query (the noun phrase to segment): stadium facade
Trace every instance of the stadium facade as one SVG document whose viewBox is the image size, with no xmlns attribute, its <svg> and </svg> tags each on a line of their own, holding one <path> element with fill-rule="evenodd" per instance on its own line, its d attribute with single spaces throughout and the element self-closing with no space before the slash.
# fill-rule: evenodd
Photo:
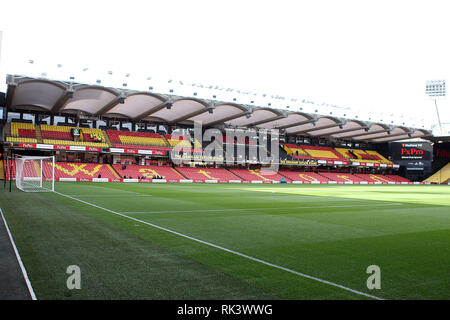
<svg viewBox="0 0 450 320">
<path fill-rule="evenodd" d="M 439 167 L 433 166 L 433 136 L 429 130 L 327 115 L 294 111 L 223 101 L 107 87 L 73 82 L 68 82 L 14 75 L 7 75 L 7 91 L 3 98 L 1 131 L 3 143 L 1 177 L 7 179 L 15 176 L 13 166 L 8 166 L 7 155 L 19 154 L 24 155 L 56 156 L 55 177 L 60 180 L 189 182 L 316 183 L 378 184 L 448 182 L 441 174 L 437 181 L 423 181 L 433 173 L 445 167 L 445 160 Z M 218 133 L 214 139 L 204 140 L 204 135 L 209 129 Z M 195 124 L 201 124 L 201 133 L 195 132 Z M 36 169 L 29 167 L 29 175 L 36 175 Z M 266 168 L 277 163 L 277 171 Z M 272 157 L 270 162 L 263 161 L 263 156 Z M 214 151 L 208 153 L 207 145 L 213 146 Z M 276 136 L 277 144 L 270 143 Z M 245 132 L 238 136 L 237 131 Z"/>
</svg>

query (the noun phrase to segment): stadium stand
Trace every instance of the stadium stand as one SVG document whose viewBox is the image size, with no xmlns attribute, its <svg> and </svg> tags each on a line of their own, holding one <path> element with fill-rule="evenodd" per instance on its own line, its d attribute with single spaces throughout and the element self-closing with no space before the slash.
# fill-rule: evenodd
<svg viewBox="0 0 450 320">
<path fill-rule="evenodd" d="M 7 143 L 8 142 L 29 143 L 37 143 L 36 133 L 36 129 L 34 125 L 35 124 L 29 123 L 15 122 L 11 122 L 11 136 L 6 138 Z"/>
<path fill-rule="evenodd" d="M 450 179 L 450 163 L 447 163 L 443 168 L 438 171 L 428 178 L 424 180 L 424 182 L 435 183 L 448 183 Z"/>
<path fill-rule="evenodd" d="M 110 146 L 105 142 L 106 140 L 102 130 L 97 129 L 85 128 L 81 128 L 69 126 L 58 126 L 42 124 L 40 127 L 41 133 L 43 139 L 43 143 L 48 144 L 55 144 L 68 145 L 81 146 L 100 147 L 107 148 Z M 72 129 L 80 129 L 80 141 L 75 141 L 72 133 Z M 88 141 L 84 140 L 87 139 Z"/>
<path fill-rule="evenodd" d="M 323 176 L 313 172 L 288 171 L 282 171 L 284 170 L 278 172 L 280 174 L 289 179 L 293 181 L 300 181 L 308 183 L 321 183 L 319 182 L 325 183 L 329 181 L 329 179 Z"/>
<path fill-rule="evenodd" d="M 411 182 L 410 180 L 404 177 L 397 175 L 385 175 L 385 177 L 389 178 L 389 179 L 394 181 L 397 182 Z"/>
<path fill-rule="evenodd" d="M 150 166 L 128 165 L 124 166 L 119 164 L 112 165 L 115 170 L 122 178 L 126 177 L 135 179 L 139 178 L 148 179 L 153 179 L 158 176 L 169 181 L 174 181 L 178 182 L 180 179 L 185 179 L 185 177 L 175 169 L 171 167 L 165 166 Z"/>
<path fill-rule="evenodd" d="M 391 161 L 387 159 L 379 153 L 376 151 L 367 150 L 366 152 L 370 155 L 374 156 L 376 160 L 382 161 L 380 162 L 382 163 L 389 164 L 393 164 L 392 161 Z"/>
<path fill-rule="evenodd" d="M 115 130 L 107 130 L 106 132 L 108 136 L 110 141 L 114 147 L 121 148 L 146 149 L 162 150 L 169 151 L 170 148 L 165 139 L 161 135 L 156 133 L 142 132 L 119 131 Z"/>
<path fill-rule="evenodd" d="M 385 175 L 375 174 L 356 174 L 354 175 L 369 182 L 373 182 L 373 183 L 377 182 L 386 183 L 392 182 L 396 182 L 396 180 Z"/>
<path fill-rule="evenodd" d="M 55 178 L 70 178 L 89 179 L 101 177 L 101 178 L 116 179 L 120 179 L 120 177 L 114 170 L 111 166 L 107 164 L 85 163 L 55 162 Z M 47 176 L 51 176 L 51 163 L 45 163 L 43 167 L 45 171 L 44 174 Z"/>
<path fill-rule="evenodd" d="M 169 134 L 165 134 L 164 136 L 171 147 L 175 147 L 176 146 L 180 148 L 183 148 L 192 149 L 192 145 L 191 138 L 190 136 L 178 136 L 176 137 Z M 195 149 L 201 149 L 202 147 L 200 143 L 196 140 L 195 143 Z"/>
<path fill-rule="evenodd" d="M 301 145 L 301 148 L 306 151 L 309 155 L 319 160 L 330 160 L 345 161 L 346 159 L 339 153 L 332 148 L 330 147 L 317 146 L 305 145 Z"/>
<path fill-rule="evenodd" d="M 325 177 L 331 181 L 335 181 L 339 183 L 351 182 L 356 183 L 364 182 L 367 180 L 364 180 L 364 179 L 349 173 L 336 173 L 326 172 L 322 172 L 319 174 Z"/>
<path fill-rule="evenodd" d="M 225 169 L 221 168 L 201 168 L 181 167 L 177 167 L 176 170 L 183 174 L 186 178 L 194 180 L 196 182 L 203 182 L 207 180 L 217 180 L 220 182 L 227 182 L 231 180 L 239 180 L 241 179 L 229 171 Z"/>
<path fill-rule="evenodd" d="M 285 152 L 286 150 L 287 155 L 291 156 L 291 158 L 296 159 L 309 159 L 314 158 L 311 156 L 304 150 L 299 146 L 294 144 L 284 144 L 282 147 Z"/>
<path fill-rule="evenodd" d="M 392 164 L 392 162 L 387 159 L 380 154 L 376 151 L 368 150 L 364 151 L 364 150 L 344 148 L 335 148 L 337 152 L 338 152 L 345 158 L 351 161 L 356 161 L 370 163 L 377 163 Z"/>
<path fill-rule="evenodd" d="M 266 182 L 275 181 L 279 181 L 283 178 L 287 178 L 279 174 L 272 171 L 267 171 L 256 169 L 248 169 L 250 170 L 244 169 L 230 169 L 230 171 L 240 178 L 245 181 L 261 181 Z"/>
</svg>

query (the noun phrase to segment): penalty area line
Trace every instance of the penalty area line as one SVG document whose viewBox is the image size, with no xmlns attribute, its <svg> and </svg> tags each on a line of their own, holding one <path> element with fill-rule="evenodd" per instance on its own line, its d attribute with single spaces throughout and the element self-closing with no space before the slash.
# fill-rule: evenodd
<svg viewBox="0 0 450 320">
<path fill-rule="evenodd" d="M 362 292 L 336 283 L 326 280 L 322 279 L 306 274 L 281 266 L 244 254 L 206 241 L 192 237 L 170 229 L 148 222 L 111 210 L 65 194 L 55 191 L 55 193 L 67 198 L 80 202 L 85 204 L 105 211 L 155 228 L 202 244 L 227 252 L 247 259 L 256 262 L 284 271 L 288 272 L 295 275 L 312 280 L 335 287 L 362 296 L 377 300 L 385 300 L 379 297 Z"/>
</svg>

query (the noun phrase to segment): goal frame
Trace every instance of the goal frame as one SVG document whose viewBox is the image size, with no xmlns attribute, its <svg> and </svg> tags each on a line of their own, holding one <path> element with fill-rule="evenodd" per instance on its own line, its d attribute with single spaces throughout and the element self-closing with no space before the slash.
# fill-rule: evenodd
<svg viewBox="0 0 450 320">
<path fill-rule="evenodd" d="M 24 192 L 55 192 L 55 156 L 28 156 L 16 155 L 13 159 L 15 167 L 15 177 L 16 187 L 20 190 Z M 39 161 L 39 166 L 40 172 L 35 172 L 39 177 L 26 177 L 24 167 L 27 160 L 35 161 Z M 44 177 L 44 161 L 48 161 L 51 162 L 51 177 Z M 38 182 L 37 184 L 28 189 L 25 181 L 29 181 L 30 183 L 33 181 Z M 51 183 L 48 188 L 44 186 L 44 181 L 50 181 Z"/>
</svg>

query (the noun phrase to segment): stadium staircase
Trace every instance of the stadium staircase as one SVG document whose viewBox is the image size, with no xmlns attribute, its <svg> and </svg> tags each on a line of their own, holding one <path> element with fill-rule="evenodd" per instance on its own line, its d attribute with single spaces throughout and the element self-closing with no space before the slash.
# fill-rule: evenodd
<svg viewBox="0 0 450 320">
<path fill-rule="evenodd" d="M 41 126 L 36 126 L 35 131 L 36 131 L 36 135 L 37 143 L 43 143 L 42 133 L 40 127 Z"/>
<path fill-rule="evenodd" d="M 108 164 L 107 165 L 113 174 L 117 179 L 122 179 L 122 178 L 119 174 L 114 168 L 112 165 Z"/>
<path fill-rule="evenodd" d="M 428 178 L 424 180 L 424 182 L 437 183 L 448 183 L 448 182 L 450 179 L 450 162 L 449 162 L 441 169 Z"/>
<path fill-rule="evenodd" d="M 102 133 L 104 138 L 104 142 L 110 147 L 114 146 L 113 145 L 110 140 L 108 135 L 106 131 L 102 130 L 101 131 Z"/>
</svg>

